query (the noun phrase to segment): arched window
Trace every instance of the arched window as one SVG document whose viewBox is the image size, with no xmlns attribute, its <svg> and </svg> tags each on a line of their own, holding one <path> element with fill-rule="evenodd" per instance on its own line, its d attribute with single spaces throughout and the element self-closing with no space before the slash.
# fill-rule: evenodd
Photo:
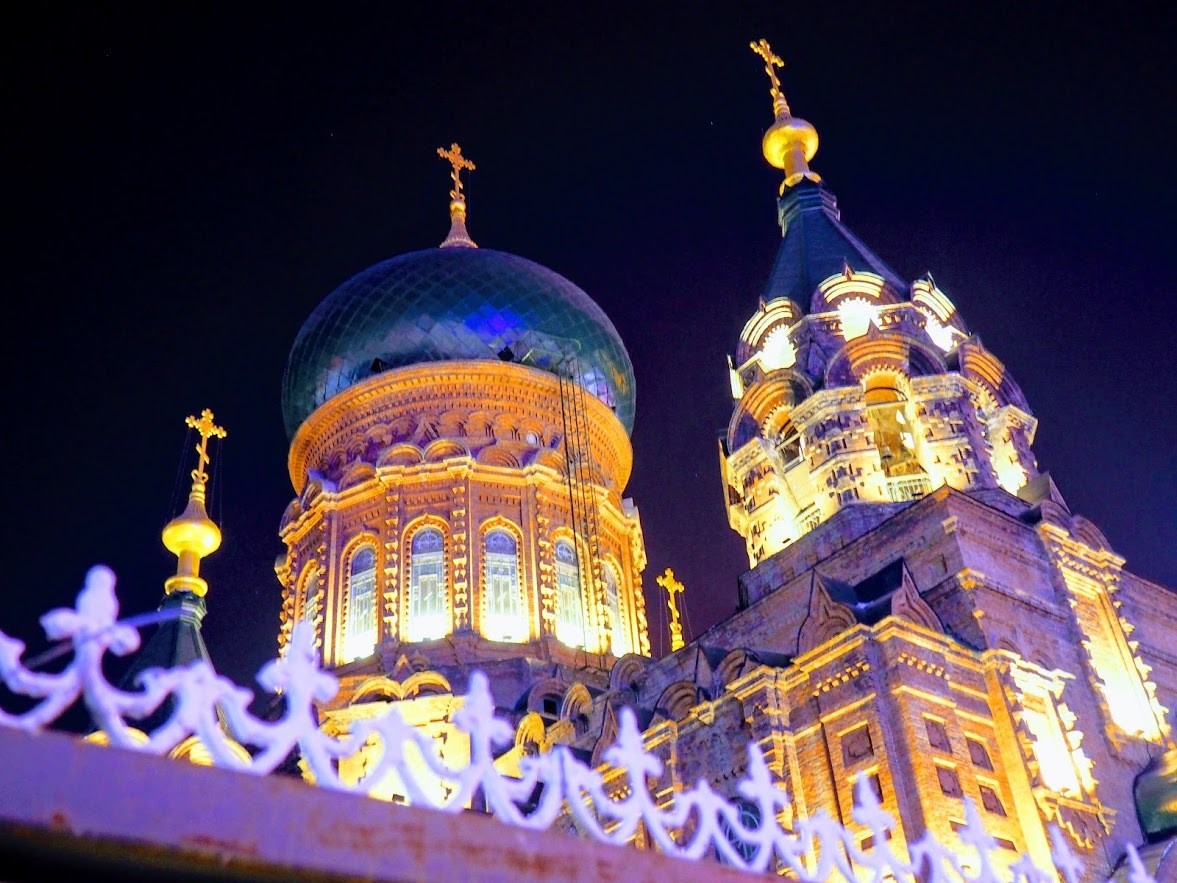
<svg viewBox="0 0 1177 883">
<path fill-rule="evenodd" d="M 922 474 L 923 470 L 917 457 L 915 433 L 910 423 L 906 409 L 906 397 L 901 389 L 897 378 L 887 373 L 880 373 L 868 377 L 865 388 L 865 400 L 867 407 L 867 414 L 884 473 L 889 478 Z M 910 497 L 922 496 L 922 491 Z"/>
<path fill-rule="evenodd" d="M 556 636 L 562 642 L 570 646 L 583 647 L 586 642 L 584 624 L 583 600 L 580 585 L 580 575 L 576 552 L 571 542 L 560 540 L 555 543 L 556 573 Z"/>
<path fill-rule="evenodd" d="M 408 619 L 406 629 L 408 641 L 430 640 L 442 637 L 449 632 L 445 592 L 447 587 L 445 568 L 443 535 L 439 529 L 427 527 L 418 531 L 412 538 L 410 558 L 410 580 L 408 596 Z"/>
<path fill-rule="evenodd" d="M 719 828 L 729 843 L 745 862 L 750 862 L 756 854 L 757 846 L 755 842 L 744 839 L 741 835 L 745 832 L 754 833 L 761 825 L 761 813 L 758 806 L 748 801 L 740 800 L 738 804 L 738 826 L 733 826 L 728 820 L 726 816 L 721 816 L 719 822 Z M 723 854 L 719 853 L 722 862 Z"/>
<path fill-rule="evenodd" d="M 317 565 L 313 563 L 304 570 L 296 598 L 300 606 L 300 614 L 298 618 L 314 624 L 320 612 L 322 591 L 320 577 Z"/>
<path fill-rule="evenodd" d="M 497 528 L 486 533 L 484 544 L 485 570 L 485 611 L 483 627 L 484 635 L 491 640 L 516 642 L 524 640 L 527 632 L 520 584 L 518 546 L 515 536 L 505 529 Z"/>
<path fill-rule="evenodd" d="M 342 650 L 342 661 L 347 662 L 368 656 L 374 648 L 377 634 L 375 608 L 376 558 L 373 547 L 362 546 L 352 554 L 349 567 L 347 589 L 346 626 Z"/>
<path fill-rule="evenodd" d="M 614 567 L 610 564 L 606 564 L 604 568 L 605 598 L 609 617 L 611 633 L 611 651 L 614 656 L 619 657 L 630 651 L 628 636 L 628 630 L 623 623 L 620 599 L 619 581 Z"/>
<path fill-rule="evenodd" d="M 781 464 L 786 467 L 790 466 L 802 456 L 802 439 L 791 419 L 785 422 L 773 440 Z"/>
</svg>

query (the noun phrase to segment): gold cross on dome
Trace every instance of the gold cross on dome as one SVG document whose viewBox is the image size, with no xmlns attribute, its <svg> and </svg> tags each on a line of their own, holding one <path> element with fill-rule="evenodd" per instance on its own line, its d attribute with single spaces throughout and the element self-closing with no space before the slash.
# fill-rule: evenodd
<svg viewBox="0 0 1177 883">
<path fill-rule="evenodd" d="M 767 40 L 762 38 L 758 41 L 749 42 L 750 48 L 765 61 L 765 71 L 770 80 L 770 93 L 773 99 L 775 112 L 779 115 L 782 111 L 788 114 L 788 105 L 784 97 L 776 72 L 776 68 L 783 67 L 784 61 L 773 52 Z"/>
<path fill-rule="evenodd" d="M 197 467 L 191 474 L 193 481 L 202 486 L 207 483 L 208 475 L 203 468 L 211 461 L 208 452 L 208 441 L 211 436 L 221 439 L 226 438 L 227 430 L 215 424 L 213 412 L 209 409 L 203 409 L 200 417 L 188 416 L 185 421 L 187 426 L 196 430 L 200 436 L 200 441 L 196 446 L 198 457 Z"/>
<path fill-rule="evenodd" d="M 682 582 L 676 579 L 672 569 L 668 567 L 663 574 L 656 577 L 656 582 L 666 591 L 668 596 L 667 603 L 671 616 L 669 624 L 671 652 L 675 652 L 684 646 L 680 616 L 676 596 L 684 592 L 685 588 Z"/>
<path fill-rule="evenodd" d="M 463 155 L 459 144 L 454 142 L 448 150 L 438 147 L 437 152 L 440 157 L 449 161 L 452 167 L 451 177 L 454 186 L 450 193 L 451 200 L 458 202 L 463 201 L 462 186 L 460 178 L 460 172 L 463 168 L 473 172 L 476 168 L 475 164 Z"/>
</svg>

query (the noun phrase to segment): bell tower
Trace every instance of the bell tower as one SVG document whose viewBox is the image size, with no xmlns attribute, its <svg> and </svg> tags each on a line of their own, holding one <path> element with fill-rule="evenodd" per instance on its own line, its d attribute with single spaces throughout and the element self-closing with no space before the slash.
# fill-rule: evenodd
<svg viewBox="0 0 1177 883">
<path fill-rule="evenodd" d="M 818 137 L 813 125 L 792 115 L 775 72 L 780 60 L 763 40 L 752 44 L 769 74 L 775 117 L 762 142 L 766 160 L 784 173 L 777 209 L 783 240 L 758 308 L 745 325 L 729 368 L 734 408 L 720 451 L 730 525 L 745 538 L 750 565 L 756 565 L 840 512 L 863 506 L 895 509 L 944 485 L 963 491 L 1003 491 L 1014 496 L 1040 477 L 1031 446 L 1037 424 L 1018 386 L 1001 362 L 970 332 L 959 312 L 929 274 L 907 285 L 843 224 L 835 196 L 808 166 L 817 151 Z"/>
</svg>

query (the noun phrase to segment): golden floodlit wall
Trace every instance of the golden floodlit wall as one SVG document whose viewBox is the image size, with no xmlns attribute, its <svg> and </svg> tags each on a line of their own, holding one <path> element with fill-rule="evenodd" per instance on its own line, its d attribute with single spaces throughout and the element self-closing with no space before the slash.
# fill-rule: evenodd
<svg viewBox="0 0 1177 883">
<path fill-rule="evenodd" d="M 537 654 L 537 645 L 559 652 L 579 647 L 597 654 L 649 653 L 640 571 L 645 564 L 640 525 L 634 506 L 620 497 L 632 466 L 628 436 L 608 406 L 591 396 L 572 396 L 570 382 L 519 364 L 469 360 L 407 367 L 371 378 L 329 400 L 304 423 L 290 447 L 290 473 L 299 496 L 289 506 L 280 531 L 289 551 L 277 566 L 286 591 L 280 642 L 284 643 L 297 617 L 315 620 L 325 659 L 331 666 L 353 662 L 380 644 L 437 640 L 457 631 L 469 631 L 500 644 L 502 653 Z M 562 411 L 574 406 L 586 409 L 584 452 L 589 467 L 570 476 L 567 468 L 569 446 Z M 495 618 L 490 587 L 512 584 L 511 549 L 517 557 L 519 628 L 512 631 L 500 611 Z M 371 550 L 375 604 L 362 606 L 363 630 L 355 626 L 357 599 L 365 599 L 368 571 L 354 571 L 358 550 Z M 413 591 L 430 584 L 441 596 L 429 628 L 423 627 Z M 597 511 L 591 530 L 573 516 L 573 500 L 586 496 Z M 578 595 L 580 628 L 570 631 L 560 603 Z M 439 539 L 429 550 L 417 549 L 419 538 Z M 371 639 L 349 646 L 349 637 L 367 633 Z M 488 537 L 506 552 L 488 551 Z M 420 571 L 430 568 L 428 584 Z"/>
</svg>

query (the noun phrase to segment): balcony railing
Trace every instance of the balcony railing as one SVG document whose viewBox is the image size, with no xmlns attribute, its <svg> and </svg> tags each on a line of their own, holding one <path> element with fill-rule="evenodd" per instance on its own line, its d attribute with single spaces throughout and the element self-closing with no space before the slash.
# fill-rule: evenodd
<svg viewBox="0 0 1177 883">
<path fill-rule="evenodd" d="M 931 486 L 927 476 L 921 475 L 915 475 L 886 479 L 886 490 L 889 499 L 894 502 L 905 502 L 918 499 L 930 492 Z"/>
<path fill-rule="evenodd" d="M 821 520 L 821 511 L 813 507 L 813 509 L 802 512 L 799 517 L 801 535 L 805 534 L 817 527 Z"/>
</svg>

